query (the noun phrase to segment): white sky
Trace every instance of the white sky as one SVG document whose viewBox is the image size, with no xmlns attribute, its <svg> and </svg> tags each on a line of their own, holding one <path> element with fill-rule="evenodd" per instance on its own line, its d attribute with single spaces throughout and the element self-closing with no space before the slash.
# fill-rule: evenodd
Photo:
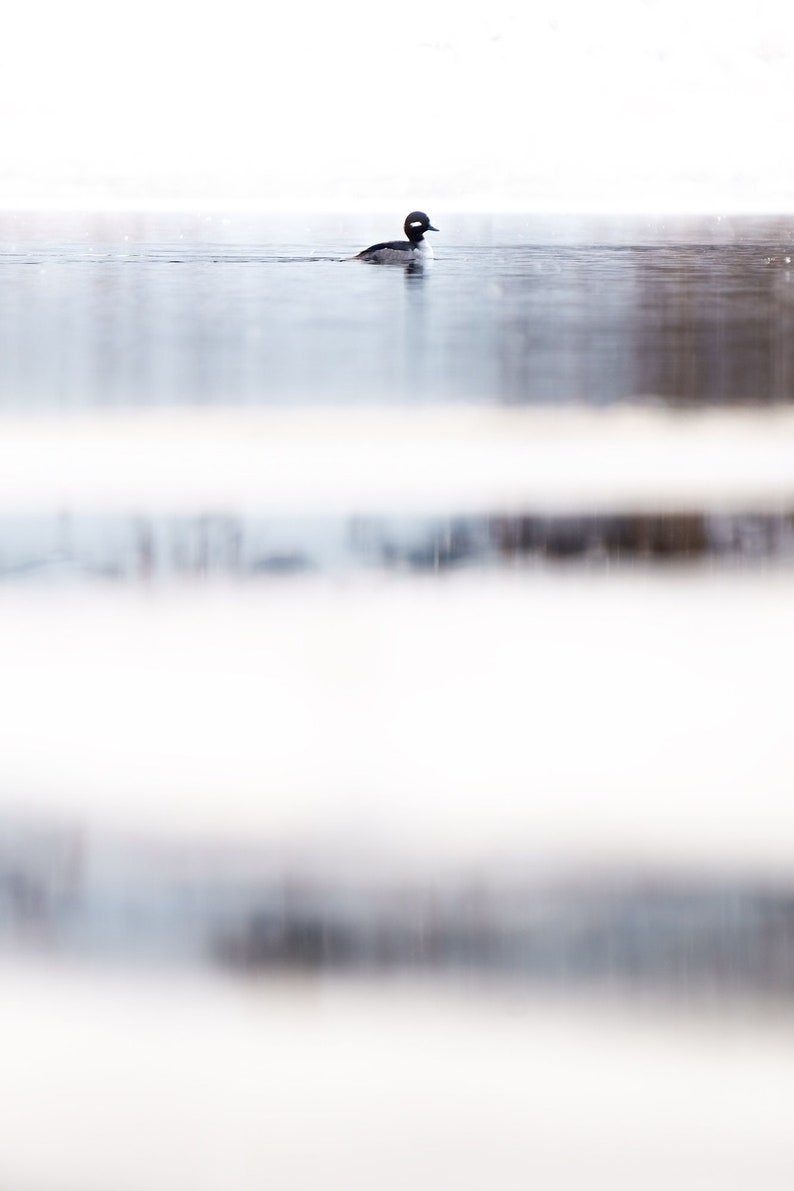
<svg viewBox="0 0 794 1191">
<path fill-rule="evenodd" d="M 794 109 L 794 6 L 784 0 L 715 6 L 711 0 L 540 0 L 493 0 L 486 6 L 434 0 L 403 10 L 344 0 L 328 6 L 294 4 L 273 6 L 230 0 L 221 6 L 176 0 L 147 0 L 120 6 L 89 0 L 34 0 L 14 11 L 0 49 L 0 125 L 3 129 L 0 198 L 2 206 L 191 207 L 339 210 L 420 206 L 436 210 L 785 210 L 794 205 L 794 180 L 788 144 Z M 413 13 L 422 19 L 411 29 L 402 20 Z"/>
</svg>

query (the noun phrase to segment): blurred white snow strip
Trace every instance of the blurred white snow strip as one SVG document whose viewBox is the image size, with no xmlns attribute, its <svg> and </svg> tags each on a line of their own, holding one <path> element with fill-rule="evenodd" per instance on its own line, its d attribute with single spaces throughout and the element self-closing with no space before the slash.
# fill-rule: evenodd
<svg viewBox="0 0 794 1191">
<path fill-rule="evenodd" d="M 0 1162 L 5 1188 L 36 1191 L 246 1191 L 264 1184 L 286 1191 L 314 1191 L 326 1185 L 356 1191 L 398 1191 L 421 1187 L 522 1191 L 533 1185 L 552 1191 L 703 1191 L 789 1190 L 794 1182 L 790 1097 L 794 1068 L 791 1026 L 774 1016 L 764 1021 L 670 1017 L 544 1001 L 502 1002 L 396 984 L 232 983 L 76 972 L 5 964 L 0 969 L 0 1048 L 2 1052 Z"/>
<path fill-rule="evenodd" d="M 701 572 L 625 572 L 592 577 L 531 572 L 418 579 L 295 580 L 235 587 L 41 590 L 30 587 L 0 590 L 0 723 L 0 807 L 66 815 L 93 825 L 201 839 L 386 849 L 423 863 L 486 861 L 509 855 L 559 860 L 787 868 L 794 862 L 794 779 L 792 775 L 790 674 L 794 673 L 794 573 Z"/>
<path fill-rule="evenodd" d="M 775 509 L 794 501 L 794 412 L 787 409 L 671 413 L 654 408 L 622 407 L 590 412 L 580 408 L 505 410 L 469 406 L 416 408 L 342 408 L 258 411 L 237 410 L 129 412 L 62 415 L 0 415 L 0 512 L 70 510 L 188 512 L 219 508 L 263 512 L 487 512 L 539 510 L 653 510 L 694 508 L 706 511 Z"/>
</svg>

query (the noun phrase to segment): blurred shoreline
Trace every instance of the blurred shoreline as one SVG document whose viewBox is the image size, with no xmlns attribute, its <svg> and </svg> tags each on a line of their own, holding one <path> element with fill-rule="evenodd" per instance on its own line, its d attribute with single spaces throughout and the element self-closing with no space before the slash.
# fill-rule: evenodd
<svg viewBox="0 0 794 1191">
<path fill-rule="evenodd" d="M 272 975 L 343 976 L 355 979 L 429 977 L 574 997 L 581 995 L 654 996 L 681 1006 L 791 1002 L 794 992 L 794 883 L 783 879 L 680 872 L 624 871 L 560 865 L 556 874 L 528 861 L 505 872 L 484 863 L 477 870 L 409 876 L 373 855 L 362 866 L 337 846 L 317 861 L 297 850 L 291 858 L 249 846 L 212 851 L 96 837 L 82 830 L 6 818 L 0 828 L 0 949 L 7 960 L 37 957 L 59 963 L 82 963 Z"/>
</svg>

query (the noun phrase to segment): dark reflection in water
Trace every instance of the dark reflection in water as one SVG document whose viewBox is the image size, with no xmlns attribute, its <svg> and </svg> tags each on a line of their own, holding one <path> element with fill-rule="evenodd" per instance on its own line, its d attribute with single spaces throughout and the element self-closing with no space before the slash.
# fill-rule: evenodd
<svg viewBox="0 0 794 1191">
<path fill-rule="evenodd" d="M 794 238 L 791 219 L 648 223 L 623 220 L 447 219 L 433 268 L 413 276 L 346 260 L 369 229 L 331 220 L 297 221 L 106 217 L 69 223 L 6 217 L 0 224 L 0 405 L 25 408 L 207 403 L 275 404 L 284 402 L 474 400 L 516 403 L 612 402 L 653 397 L 672 404 L 784 403 L 794 398 Z"/>
<path fill-rule="evenodd" d="M 714 875 L 639 875 L 626 872 L 538 876 L 530 860 L 506 873 L 481 867 L 476 875 L 447 870 L 443 875 L 374 876 L 349 859 L 317 868 L 307 858 L 286 862 L 274 852 L 243 846 L 199 850 L 88 836 L 77 828 L 5 819 L 0 822 L 0 953 L 22 949 L 92 960 L 222 966 L 236 972 L 291 970 L 318 974 L 342 970 L 364 974 L 407 971 L 523 980 L 529 985 L 558 984 L 568 989 L 606 987 L 626 992 L 647 990 L 682 996 L 790 998 L 794 992 L 794 892 L 789 882 Z"/>
<path fill-rule="evenodd" d="M 674 513 L 425 517 L 245 517 L 240 515 L 134 516 L 59 515 L 20 518 L 0 517 L 0 580 L 94 579 L 141 580 L 217 577 L 248 578 L 367 569 L 429 573 L 467 566 L 494 568 L 529 562 L 540 565 L 567 562 L 597 568 L 624 562 L 733 562 L 744 566 L 773 561 L 790 564 L 794 559 L 794 512 L 769 514 L 712 514 L 695 511 Z"/>
<path fill-rule="evenodd" d="M 502 396 L 515 401 L 575 396 L 584 401 L 604 402 L 650 396 L 678 405 L 786 402 L 794 397 L 794 350 L 790 333 L 794 316 L 794 274 L 789 257 L 772 241 L 749 244 L 675 246 L 611 246 L 538 252 L 534 264 L 543 274 L 543 284 L 527 275 L 502 280 L 505 308 L 511 312 L 502 329 L 500 352 L 503 368 Z"/>
</svg>

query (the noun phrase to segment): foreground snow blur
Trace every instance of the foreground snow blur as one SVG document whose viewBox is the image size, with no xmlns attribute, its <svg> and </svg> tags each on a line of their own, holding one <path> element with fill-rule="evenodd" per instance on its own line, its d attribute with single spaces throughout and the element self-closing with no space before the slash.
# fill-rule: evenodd
<svg viewBox="0 0 794 1191">
<path fill-rule="evenodd" d="M 231 984 L 218 981 L 86 973 L 18 963 L 0 967 L 0 1046 L 2 1053 L 0 1163 L 5 1187 L 46 1191 L 104 1191 L 109 1184 L 122 1191 L 249 1191 L 265 1182 L 290 1191 L 307 1191 L 322 1185 L 389 1191 L 430 1184 L 476 1191 L 493 1183 L 503 1191 L 525 1191 L 528 1181 L 553 1191 L 636 1191 L 694 1191 L 705 1186 L 740 1191 L 757 1184 L 769 1191 L 788 1191 L 794 1176 L 790 1139 L 790 1092 L 794 1063 L 790 1024 L 777 1020 L 677 1018 L 560 1001 L 486 998 L 409 983 L 356 985 L 344 981 Z"/>
<path fill-rule="evenodd" d="M 433 861 L 532 851 L 544 856 L 788 866 L 793 855 L 789 709 L 784 676 L 794 668 L 794 578 L 788 569 L 746 573 L 629 569 L 621 574 L 479 573 L 422 578 L 295 579 L 202 587 L 47 589 L 8 588 L 0 593 L 3 744 L 0 779 L 6 805 L 73 816 L 103 825 L 215 839 L 251 838 L 282 843 L 349 838 L 366 847 L 388 846 Z"/>
<path fill-rule="evenodd" d="M 767 510 L 794 503 L 794 414 L 786 407 L 673 412 L 648 405 L 600 409 L 504 408 L 458 405 L 280 410 L 168 410 L 36 415 L 5 414 L 0 417 L 0 511 L 21 513 L 64 507 L 73 510 L 187 512 L 210 508 L 283 513 L 452 513 L 539 510 L 658 510 L 662 509 Z"/>
</svg>

